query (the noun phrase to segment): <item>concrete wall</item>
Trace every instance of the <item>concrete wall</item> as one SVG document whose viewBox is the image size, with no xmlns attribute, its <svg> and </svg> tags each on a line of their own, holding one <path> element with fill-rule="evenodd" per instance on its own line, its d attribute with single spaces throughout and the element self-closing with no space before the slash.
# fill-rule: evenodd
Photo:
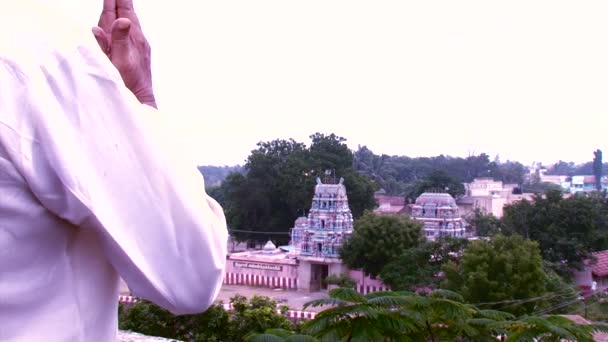
<svg viewBox="0 0 608 342">
<path fill-rule="evenodd" d="M 311 271 L 312 269 L 311 262 L 307 261 L 300 261 L 299 266 L 297 272 L 298 286 L 298 290 L 306 292 L 310 292 L 311 288 L 310 289 Z"/>
<path fill-rule="evenodd" d="M 357 282 L 356 289 L 359 293 L 365 294 L 375 292 L 385 291 L 389 291 L 391 289 L 387 285 L 383 284 L 380 279 L 373 279 L 365 275 L 363 271 L 357 270 L 351 270 L 349 273 L 350 277 Z"/>
<path fill-rule="evenodd" d="M 271 263 L 258 261 L 250 259 L 241 260 L 237 259 L 227 259 L 224 284 L 231 285 L 244 285 L 266 287 L 273 288 L 298 289 L 298 266 L 295 260 L 287 260 L 291 263 Z"/>
</svg>

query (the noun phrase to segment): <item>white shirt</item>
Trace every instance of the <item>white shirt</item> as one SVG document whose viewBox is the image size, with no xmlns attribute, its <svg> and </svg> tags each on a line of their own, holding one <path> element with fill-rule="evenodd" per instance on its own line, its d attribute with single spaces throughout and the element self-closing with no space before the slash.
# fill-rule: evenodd
<svg viewBox="0 0 608 342">
<path fill-rule="evenodd" d="M 203 180 L 194 163 L 186 160 L 175 141 L 179 135 L 154 109 L 140 104 L 124 86 L 116 70 L 101 52 L 88 28 L 72 26 L 67 19 L 36 3 L 20 0 L 4 2 L 0 15 L 0 341 L 114 341 L 117 330 L 117 304 L 119 277 L 124 278 L 135 295 L 152 301 L 178 314 L 201 312 L 213 302 L 221 285 L 226 258 L 227 234 L 224 215 L 218 204 L 206 195 Z"/>
</svg>

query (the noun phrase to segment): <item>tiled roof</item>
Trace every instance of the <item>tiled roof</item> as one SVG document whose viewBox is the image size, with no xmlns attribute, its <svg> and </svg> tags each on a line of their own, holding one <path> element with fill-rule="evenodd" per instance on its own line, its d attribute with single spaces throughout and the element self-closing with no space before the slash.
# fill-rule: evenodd
<svg viewBox="0 0 608 342">
<path fill-rule="evenodd" d="M 594 263 L 592 267 L 592 273 L 596 276 L 602 277 L 608 275 L 608 250 L 604 251 L 593 253 L 593 256 L 595 259 Z"/>
</svg>

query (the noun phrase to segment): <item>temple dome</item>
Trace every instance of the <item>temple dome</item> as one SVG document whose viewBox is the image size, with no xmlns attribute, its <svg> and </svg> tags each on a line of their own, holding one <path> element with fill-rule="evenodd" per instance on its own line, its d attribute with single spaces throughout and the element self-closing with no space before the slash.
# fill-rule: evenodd
<svg viewBox="0 0 608 342">
<path fill-rule="evenodd" d="M 433 204 L 439 207 L 455 207 L 456 203 L 455 199 L 448 193 L 431 193 L 427 192 L 420 195 L 416 200 L 415 204 L 420 206 L 424 206 L 428 204 Z"/>
<path fill-rule="evenodd" d="M 264 246 L 263 249 L 264 252 L 272 252 L 276 250 L 277 249 L 276 245 L 269 240 Z"/>
</svg>

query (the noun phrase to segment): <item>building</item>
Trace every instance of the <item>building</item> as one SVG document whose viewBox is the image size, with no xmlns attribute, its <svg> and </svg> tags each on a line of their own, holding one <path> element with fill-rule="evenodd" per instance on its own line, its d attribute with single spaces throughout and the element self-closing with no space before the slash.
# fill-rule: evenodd
<svg viewBox="0 0 608 342">
<path fill-rule="evenodd" d="M 416 199 L 415 204 L 411 205 L 411 216 L 414 220 L 422 222 L 425 235 L 427 239 L 432 241 L 443 236 L 460 237 L 465 238 L 465 224 L 460 216 L 459 209 L 453 197 L 446 193 L 431 193 L 427 192 L 422 194 Z"/>
<path fill-rule="evenodd" d="M 584 291 L 589 291 L 593 292 L 597 291 L 606 292 L 608 288 L 608 250 L 597 252 L 592 254 L 592 260 L 585 260 L 585 267 L 581 270 L 574 273 L 575 284 Z"/>
<path fill-rule="evenodd" d="M 302 217 L 296 220 L 295 226 L 292 231 L 292 244 L 294 248 L 293 255 L 299 260 L 299 288 L 305 291 L 317 291 L 328 287 L 323 281 L 329 274 L 337 274 L 348 273 L 348 269 L 343 265 L 338 252 L 344 241 L 352 235 L 353 229 L 353 218 L 350 210 L 345 186 L 342 179 L 336 184 L 324 183 L 318 177 L 310 211 L 307 217 Z"/>
<path fill-rule="evenodd" d="M 356 289 L 363 293 L 387 290 L 380 280 L 370 278 L 358 270 L 350 270 L 342 262 L 339 256 L 339 249 L 353 233 L 353 218 L 348 203 L 347 193 L 342 178 L 337 183 L 327 179 L 324 183 L 318 178 L 309 214 L 297 219 L 291 232 L 291 245 L 278 247 L 269 242 L 260 250 L 231 253 L 228 257 L 224 284 L 258 286 L 288 289 L 310 292 L 328 289 L 328 285 L 324 280 L 330 275 L 346 274 L 356 281 Z"/>
<path fill-rule="evenodd" d="M 401 215 L 406 213 L 407 207 L 405 203 L 405 196 L 394 196 L 388 195 L 382 191 L 374 193 L 374 197 L 379 207 L 374 210 L 374 214 L 383 215 Z"/>
<path fill-rule="evenodd" d="M 475 178 L 473 182 L 464 184 L 465 188 L 465 195 L 461 197 L 457 200 L 457 204 L 460 209 L 460 214 L 466 218 L 473 213 L 475 209 L 480 209 L 483 213 L 492 214 L 500 219 L 503 215 L 503 210 L 505 206 L 515 203 L 523 199 L 532 200 L 534 194 L 514 194 L 514 190 L 519 186 L 516 184 L 505 184 L 501 181 L 496 181 L 492 178 Z"/>
<path fill-rule="evenodd" d="M 588 193 L 593 192 L 597 190 L 596 185 L 596 177 L 592 175 L 581 175 L 577 176 L 573 176 L 568 189 L 571 193 Z M 602 190 L 608 190 L 608 177 L 604 176 L 601 180 L 601 184 Z"/>
</svg>

